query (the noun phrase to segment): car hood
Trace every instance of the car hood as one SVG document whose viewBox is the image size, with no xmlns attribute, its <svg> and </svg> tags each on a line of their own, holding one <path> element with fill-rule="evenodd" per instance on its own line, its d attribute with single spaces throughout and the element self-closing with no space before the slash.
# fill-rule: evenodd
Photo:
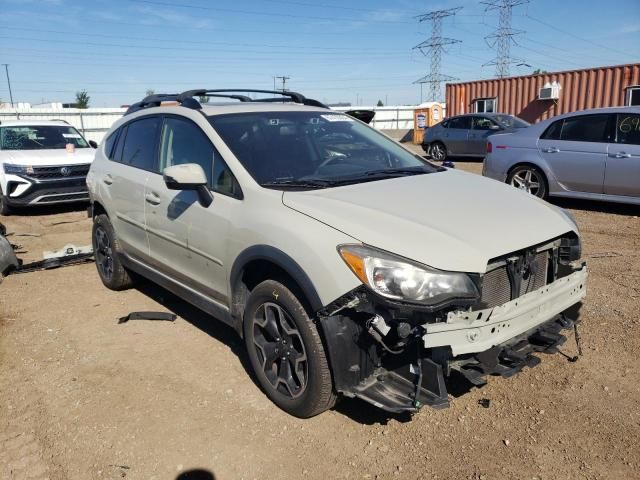
<svg viewBox="0 0 640 480">
<path fill-rule="evenodd" d="M 478 175 L 453 170 L 304 192 L 284 192 L 283 203 L 290 208 L 313 218 L 345 233 L 361 242 L 442 270 L 483 273 L 491 259 L 534 245 L 542 243 L 576 228 L 575 224 L 558 208 L 513 187 Z"/>
<path fill-rule="evenodd" d="M 42 166 L 70 165 L 75 164 L 86 164 L 92 162 L 96 151 L 92 148 L 78 148 L 74 153 L 70 153 L 63 149 L 24 150 L 8 150 L 0 151 L 0 158 L 1 162 L 21 165 Z"/>
</svg>

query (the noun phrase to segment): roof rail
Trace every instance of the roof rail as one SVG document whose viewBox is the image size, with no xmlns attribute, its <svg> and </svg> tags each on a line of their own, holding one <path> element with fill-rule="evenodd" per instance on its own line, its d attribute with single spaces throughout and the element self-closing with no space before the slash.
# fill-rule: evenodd
<svg viewBox="0 0 640 480">
<path fill-rule="evenodd" d="M 215 89 L 211 90 L 203 89 L 190 90 L 177 94 L 159 94 L 149 95 L 139 102 L 132 104 L 124 114 L 127 115 L 142 109 L 161 106 L 162 102 L 176 102 L 183 107 L 200 110 L 202 106 L 194 97 L 214 97 L 235 99 L 241 102 L 277 102 L 284 101 L 288 96 L 294 103 L 325 108 L 329 108 L 325 105 L 317 100 L 305 98 L 301 93 L 289 91 L 268 90 L 254 89 Z M 252 99 L 246 95 L 242 95 L 233 92 L 254 93 L 263 93 L 280 95 L 280 97 L 259 99 Z"/>
</svg>

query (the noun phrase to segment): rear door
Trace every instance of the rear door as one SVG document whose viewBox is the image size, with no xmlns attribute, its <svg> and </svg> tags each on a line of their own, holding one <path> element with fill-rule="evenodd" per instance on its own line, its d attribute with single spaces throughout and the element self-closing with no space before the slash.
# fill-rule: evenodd
<svg viewBox="0 0 640 480">
<path fill-rule="evenodd" d="M 444 130 L 444 134 L 443 134 L 449 154 L 454 155 L 464 155 L 470 153 L 467 142 L 471 126 L 471 116 L 461 116 L 452 118 L 448 121 L 448 128 Z"/>
<path fill-rule="evenodd" d="M 609 123 L 611 116 L 607 114 L 594 114 L 569 117 L 554 122 L 547 128 L 538 141 L 538 147 L 540 155 L 548 164 L 557 180 L 566 190 L 598 194 L 603 192 L 605 166 L 607 158 L 607 146 L 609 138 Z"/>
<path fill-rule="evenodd" d="M 119 240 L 123 245 L 127 253 L 146 259 L 149 251 L 145 225 L 144 211 L 145 207 L 144 194 L 145 186 L 149 175 L 155 168 L 155 153 L 160 124 L 160 118 L 156 116 L 151 116 L 135 120 L 122 127 L 108 171 L 101 180 L 111 200 L 111 204 L 115 213 L 112 218 Z"/>
<path fill-rule="evenodd" d="M 499 125 L 489 118 L 482 116 L 474 116 L 472 119 L 472 128 L 468 140 L 468 146 L 469 154 L 484 156 L 486 152 L 486 147 L 487 137 L 498 132 L 500 128 Z"/>
<path fill-rule="evenodd" d="M 604 194 L 640 197 L 640 114 L 630 113 L 617 113 L 615 124 L 615 141 L 609 144 L 606 165 L 604 188 Z"/>
</svg>

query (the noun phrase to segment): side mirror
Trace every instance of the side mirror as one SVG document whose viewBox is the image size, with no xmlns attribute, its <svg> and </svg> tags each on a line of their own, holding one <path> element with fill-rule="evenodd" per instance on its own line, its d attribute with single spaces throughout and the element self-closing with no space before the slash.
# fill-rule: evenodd
<svg viewBox="0 0 640 480">
<path fill-rule="evenodd" d="M 193 163 L 176 165 L 164 169 L 163 174 L 163 179 L 168 189 L 173 190 L 192 190 L 197 192 L 199 201 L 202 206 L 207 207 L 212 203 L 213 197 L 207 186 L 207 179 L 204 171 L 200 165 Z"/>
<path fill-rule="evenodd" d="M 98 147 L 98 143 L 97 142 L 93 140 L 89 140 L 88 142 L 91 147 L 95 149 L 99 148 Z"/>
</svg>

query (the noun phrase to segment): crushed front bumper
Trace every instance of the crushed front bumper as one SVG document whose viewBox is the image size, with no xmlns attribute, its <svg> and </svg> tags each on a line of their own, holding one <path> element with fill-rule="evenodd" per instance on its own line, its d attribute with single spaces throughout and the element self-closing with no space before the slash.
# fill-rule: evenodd
<svg viewBox="0 0 640 480">
<path fill-rule="evenodd" d="M 449 346 L 454 357 L 463 354 L 482 352 L 522 334 L 549 320 L 583 299 L 586 293 L 586 282 L 588 274 L 585 267 L 544 287 L 501 305 L 493 308 L 470 312 L 462 311 L 449 313 L 446 322 L 425 325 L 424 346 L 428 348 Z"/>
<path fill-rule="evenodd" d="M 357 397 L 390 412 L 415 412 L 424 404 L 441 409 L 449 405 L 446 379 L 456 370 L 475 386 L 482 385 L 488 375 L 510 376 L 540 362 L 535 353 L 554 353 L 566 339 L 562 331 L 574 328 L 586 290 L 587 270 L 585 265 L 543 287 L 497 307 L 477 311 L 465 310 L 448 312 L 446 320 L 417 326 L 401 351 L 393 351 L 371 337 L 371 317 L 381 311 L 373 304 L 367 304 L 364 294 L 357 295 L 336 311 L 318 315 L 327 347 L 336 390 L 349 397 Z"/>
</svg>

